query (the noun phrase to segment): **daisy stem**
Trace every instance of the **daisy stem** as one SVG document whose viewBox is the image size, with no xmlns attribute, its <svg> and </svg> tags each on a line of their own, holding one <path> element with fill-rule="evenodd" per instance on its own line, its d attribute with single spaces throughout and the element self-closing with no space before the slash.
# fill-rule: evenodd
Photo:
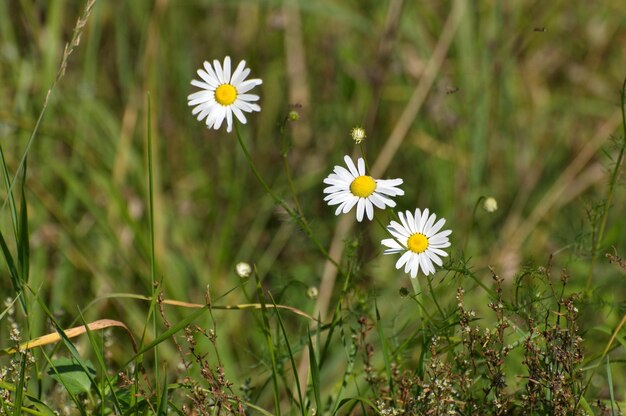
<svg viewBox="0 0 626 416">
<path fill-rule="evenodd" d="M 445 321 L 445 315 L 435 296 L 434 291 L 432 284 L 432 280 L 430 276 L 426 276 L 426 280 L 427 280 L 430 293 L 431 296 L 440 314 Z"/>
<path fill-rule="evenodd" d="M 291 208 L 279 197 L 271 189 L 267 183 L 260 174 L 239 132 L 238 124 L 234 122 L 236 135 L 245 157 L 254 175 L 266 192 L 266 193 L 270 195 L 275 202 L 285 210 L 292 219 L 296 220 L 303 229 L 307 235 L 326 259 L 336 266 L 340 274 L 345 277 L 345 275 L 336 261 L 330 257 L 328 252 L 314 235 L 308 223 L 300 213 L 296 212 Z"/>
</svg>

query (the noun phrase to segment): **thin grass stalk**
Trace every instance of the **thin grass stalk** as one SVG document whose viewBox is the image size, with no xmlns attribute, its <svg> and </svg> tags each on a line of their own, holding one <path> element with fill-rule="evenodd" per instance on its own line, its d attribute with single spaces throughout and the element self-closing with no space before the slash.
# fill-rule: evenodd
<svg viewBox="0 0 626 416">
<path fill-rule="evenodd" d="M 259 277 L 255 269 L 255 276 L 257 288 L 257 294 L 261 308 L 261 312 L 263 324 L 263 330 L 271 360 L 272 370 L 272 381 L 274 392 L 274 400 L 276 415 L 280 416 L 281 413 L 280 408 L 280 391 L 278 381 L 280 379 L 275 351 L 271 333 L 271 328 L 268 316 L 265 297 Z"/>
<path fill-rule="evenodd" d="M 152 316 L 152 330 L 155 337 L 158 337 L 157 314 L 155 310 L 157 294 L 156 271 L 155 246 L 154 217 L 154 199 L 153 168 L 153 147 L 151 123 L 151 102 L 150 95 L 148 92 L 147 101 L 147 142 L 148 147 L 147 151 L 148 163 L 149 206 L 149 221 L 150 243 L 150 261 L 151 291 L 152 301 L 150 305 L 150 313 Z M 159 380 L 159 362 L 158 345 L 155 345 L 154 351 L 155 373 L 155 379 Z"/>
<path fill-rule="evenodd" d="M 605 201 L 605 206 L 597 236 L 594 233 L 594 238 L 592 244 L 592 251 L 591 264 L 587 278 L 586 291 L 588 296 L 591 289 L 594 269 L 597 258 L 599 247 L 602 245 L 604 234 L 608 220 L 609 209 L 610 210 L 615 188 L 626 148 L 626 79 L 625 77 L 620 93 L 620 108 L 622 120 L 622 125 L 623 135 L 619 153 L 610 180 Z"/>
</svg>

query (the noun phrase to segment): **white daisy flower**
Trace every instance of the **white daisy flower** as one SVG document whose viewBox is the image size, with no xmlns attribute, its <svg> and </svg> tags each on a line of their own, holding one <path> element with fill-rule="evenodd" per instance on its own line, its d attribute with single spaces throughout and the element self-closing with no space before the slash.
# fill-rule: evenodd
<svg viewBox="0 0 626 416">
<path fill-rule="evenodd" d="M 440 231 L 446 221 L 442 218 L 435 223 L 436 217 L 435 213 L 429 216 L 429 209 L 421 210 L 417 208 L 414 214 L 409 211 L 398 214 L 401 224 L 395 221 L 391 221 L 387 229 L 394 238 L 385 239 L 380 242 L 387 247 L 383 254 L 394 254 L 404 252 L 395 265 L 398 270 L 404 266 L 405 273 L 409 273 L 415 279 L 420 268 L 425 275 L 434 274 L 435 270 L 433 263 L 441 267 L 443 263 L 441 258 L 449 255 L 441 249 L 451 246 L 448 237 L 453 232 L 449 230 Z"/>
<path fill-rule="evenodd" d="M 403 179 L 393 179 L 387 180 L 375 179 L 365 174 L 365 164 L 363 158 L 357 160 L 358 169 L 348 155 L 344 159 L 348 169 L 336 165 L 333 172 L 323 182 L 330 185 L 322 191 L 328 195 L 324 199 L 330 205 L 339 205 L 334 214 L 347 213 L 356 205 L 357 206 L 356 217 L 357 221 L 361 222 L 365 212 L 369 220 L 373 220 L 373 206 L 383 210 L 387 207 L 393 207 L 397 204 L 389 197 L 404 195 L 403 191 L 396 186 L 403 184 Z"/>
<path fill-rule="evenodd" d="M 232 132 L 233 120 L 233 114 L 244 125 L 247 120 L 242 112 L 260 112 L 260 106 L 254 102 L 259 101 L 259 96 L 246 93 L 256 86 L 262 84 L 262 79 L 246 79 L 250 72 L 245 61 L 241 61 L 231 76 L 231 62 L 230 57 L 226 56 L 222 66 L 218 60 L 214 60 L 212 65 L 208 62 L 204 61 L 204 69 L 200 69 L 196 72 L 202 80 L 192 80 L 191 84 L 203 90 L 188 95 L 188 106 L 194 106 L 192 113 L 200 121 L 206 118 L 206 124 L 208 128 L 219 129 L 225 118 L 228 132 Z"/>
</svg>

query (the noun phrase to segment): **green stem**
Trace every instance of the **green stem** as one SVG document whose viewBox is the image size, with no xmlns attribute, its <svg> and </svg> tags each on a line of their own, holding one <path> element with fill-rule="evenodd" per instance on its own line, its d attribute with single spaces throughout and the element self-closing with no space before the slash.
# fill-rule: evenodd
<svg viewBox="0 0 626 416">
<path fill-rule="evenodd" d="M 439 312 L 443 319 L 445 319 L 445 315 L 435 296 L 432 284 L 432 279 L 428 276 L 426 276 L 426 278 L 431 296 Z"/>
<path fill-rule="evenodd" d="M 337 261 L 331 258 L 328 252 L 314 235 L 307 221 L 305 221 L 303 216 L 302 216 L 291 208 L 279 197 L 272 190 L 264 179 L 262 178 L 240 134 L 237 123 L 235 123 L 235 130 L 238 141 L 246 159 L 253 173 L 267 194 L 269 194 L 275 202 L 277 204 L 284 209 L 291 218 L 297 221 L 299 225 L 303 228 L 307 235 L 326 259 L 336 266 L 340 274 L 344 275 Z"/>
</svg>

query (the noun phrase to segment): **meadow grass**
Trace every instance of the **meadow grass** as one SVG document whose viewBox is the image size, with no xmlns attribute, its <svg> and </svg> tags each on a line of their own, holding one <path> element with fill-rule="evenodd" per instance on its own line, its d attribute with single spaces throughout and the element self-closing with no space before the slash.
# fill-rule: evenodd
<svg viewBox="0 0 626 416">
<path fill-rule="evenodd" d="M 626 282 L 623 156 L 626 143 L 624 112 L 625 16 L 621 2 L 505 2 L 373 0 L 194 1 L 13 0 L 0 2 L 0 141 L 2 175 L 0 295 L 0 414 L 255 414 L 264 415 L 359 414 L 564 414 L 621 414 L 626 402 Z M 186 97 L 196 89 L 189 84 L 204 61 L 226 57 L 243 59 L 263 84 L 255 89 L 262 109 L 232 131 L 208 129 L 193 117 Z M 393 266 L 398 257 L 382 255 L 387 223 L 403 211 L 429 207 L 453 230 L 448 258 L 435 275 L 412 278 Z M 376 212 L 376 221 L 356 222 L 354 212 L 339 216 L 323 200 L 324 179 L 345 155 L 364 156 L 374 177 L 404 179 L 396 209 Z M 354 126 L 363 126 L 368 137 L 358 145 L 349 136 Z M 241 278 L 235 269 L 239 262 L 249 263 L 252 269 Z M 485 209 L 486 197 L 494 197 L 498 207 L 493 213 Z"/>
</svg>

